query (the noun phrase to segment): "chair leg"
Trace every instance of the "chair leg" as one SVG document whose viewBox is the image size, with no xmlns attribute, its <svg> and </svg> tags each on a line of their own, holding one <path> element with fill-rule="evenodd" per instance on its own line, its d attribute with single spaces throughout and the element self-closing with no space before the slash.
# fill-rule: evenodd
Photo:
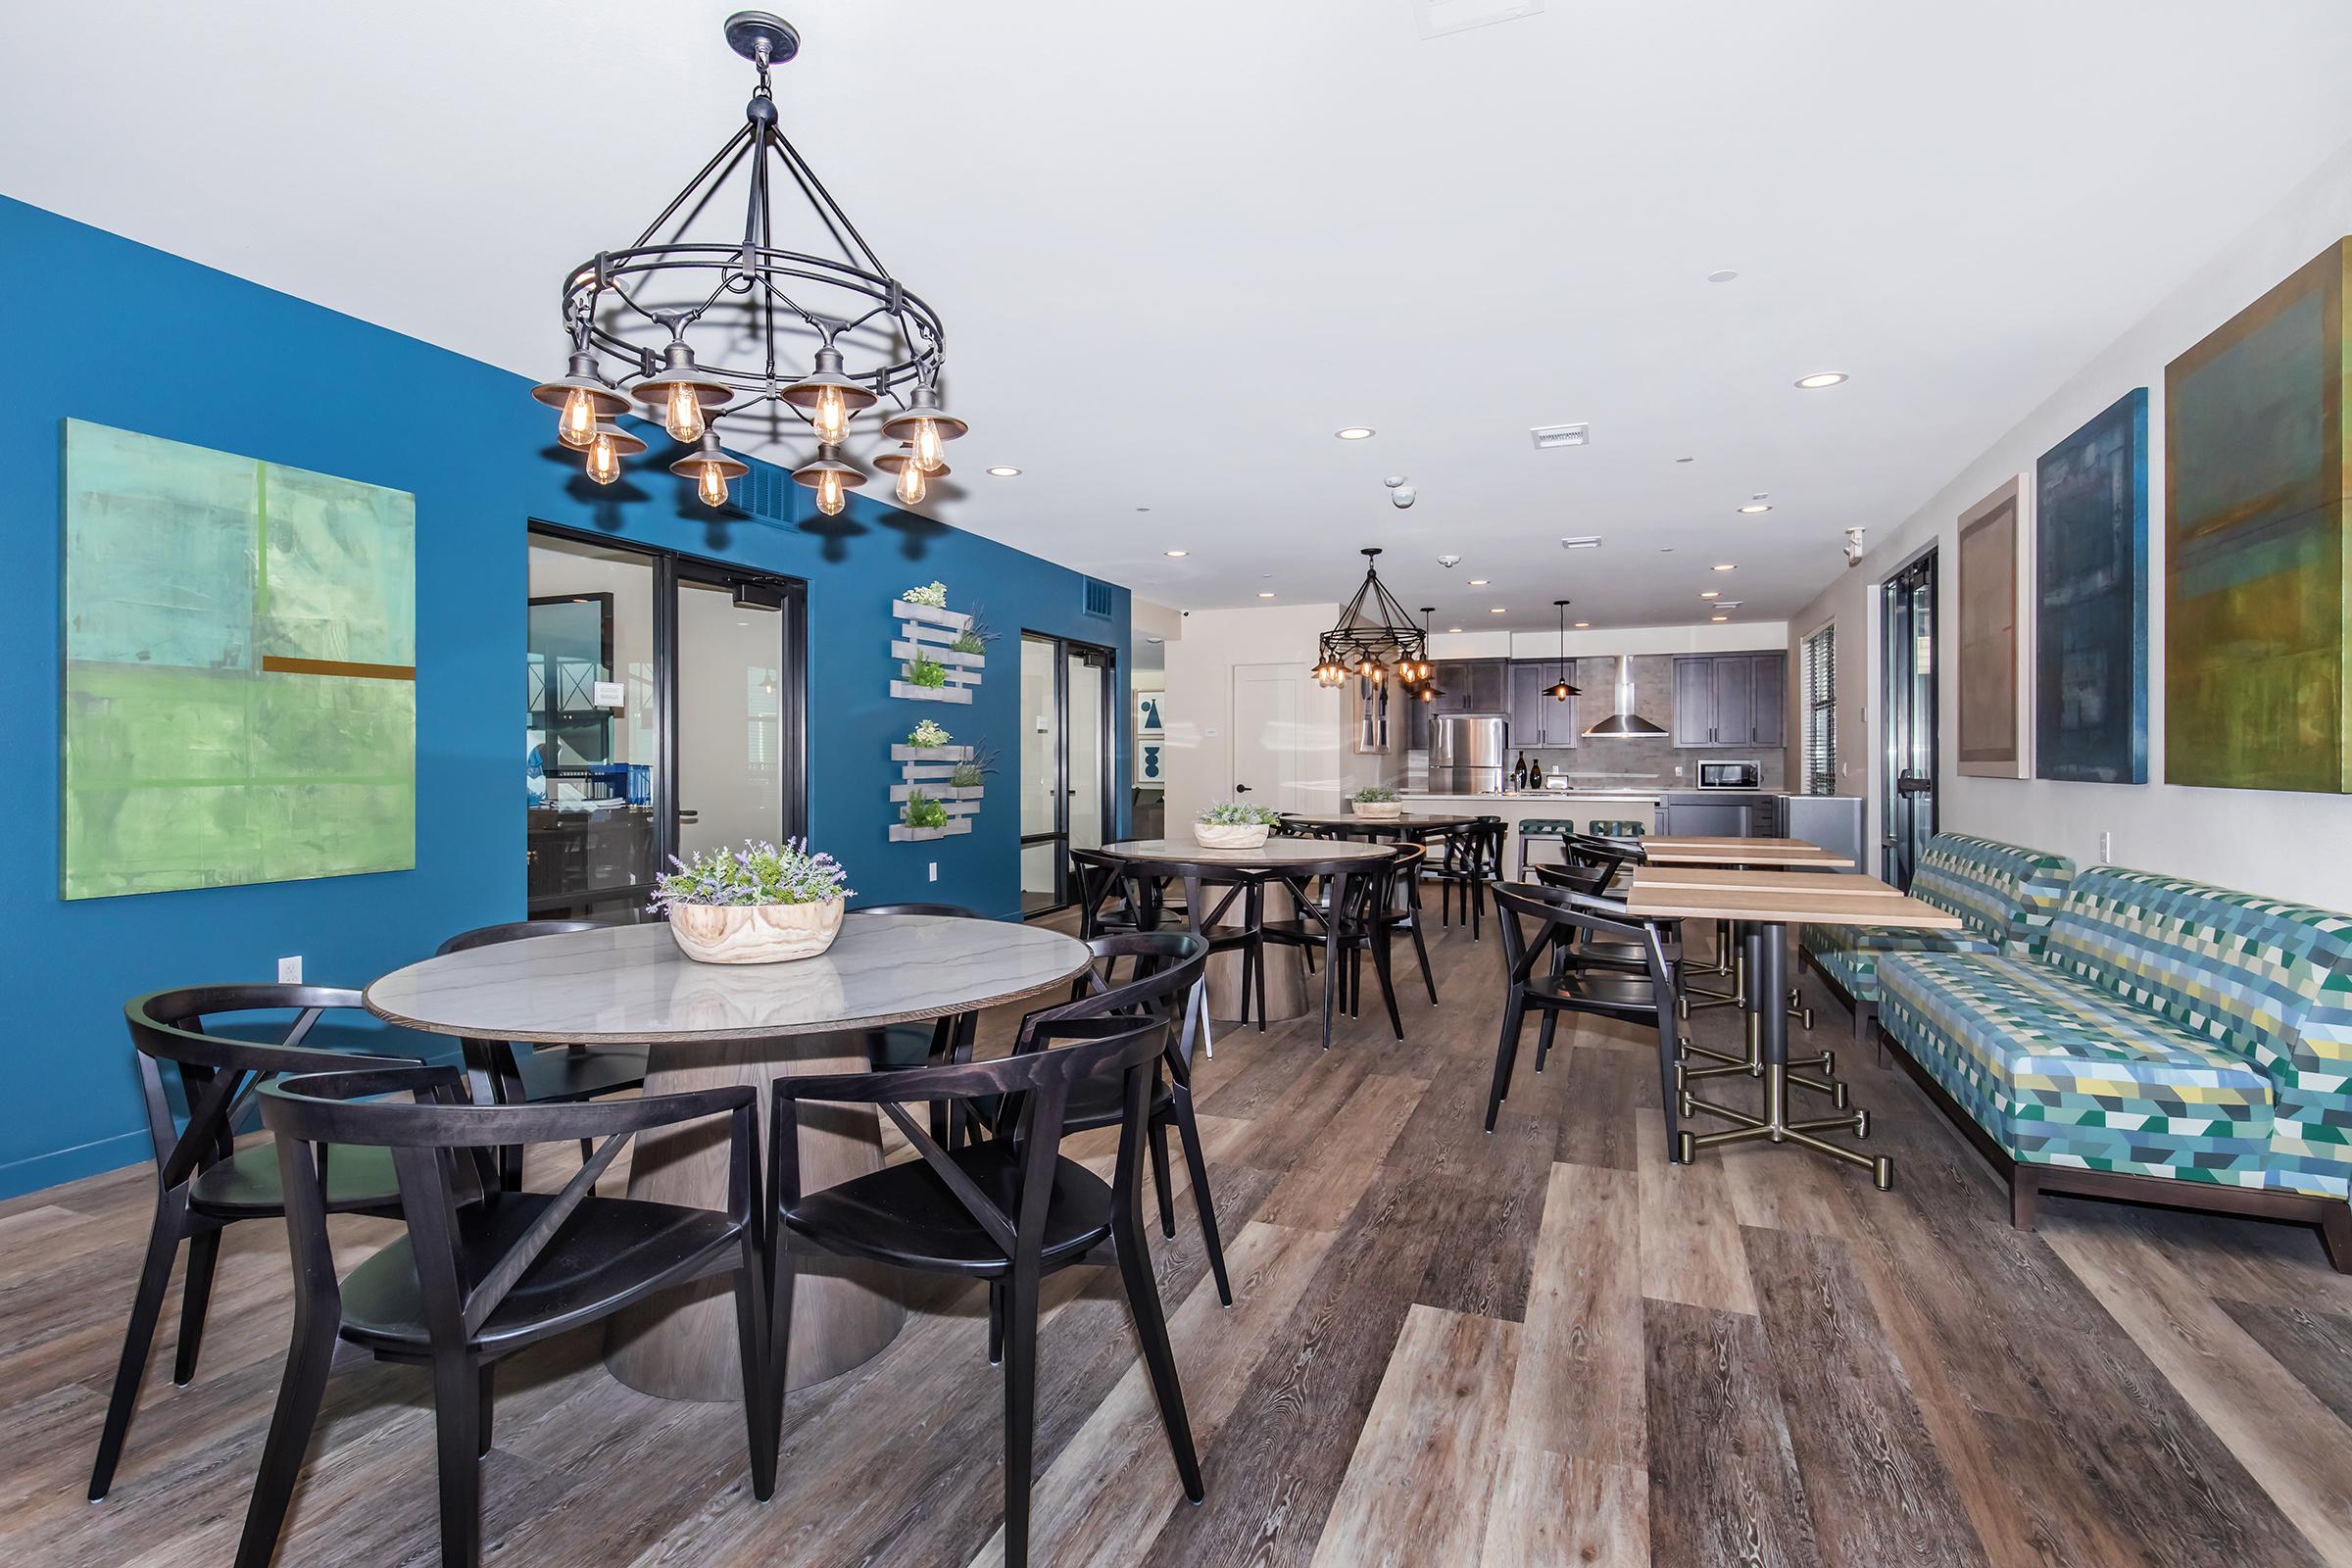
<svg viewBox="0 0 2352 1568">
<path fill-rule="evenodd" d="M 780 1449 L 780 1431 L 786 1404 L 785 1387 L 789 1360 L 790 1327 L 794 1298 L 795 1274 L 792 1251 L 785 1229 L 778 1223 L 771 1238 L 767 1296 L 768 1321 L 764 1358 L 765 1405 L 762 1414 L 768 1426 L 767 1451 L 772 1454 Z"/>
<path fill-rule="evenodd" d="M 1666 1015 L 1661 1014 L 1659 1037 L 1659 1056 L 1660 1088 L 1668 1163 L 1678 1163 L 1684 1160 L 1679 1109 L 1680 1094 L 1677 1087 L 1677 1058 L 1680 1054 L 1679 1043 L 1670 1039 L 1665 1027 Z"/>
<path fill-rule="evenodd" d="M 1021 1281 L 1018 1268 L 1006 1284 L 1004 1372 L 1004 1549 L 1007 1568 L 1025 1568 L 1028 1552 L 1034 1447 L 1036 1355 L 1039 1302 L 1036 1280 Z"/>
<path fill-rule="evenodd" d="M 1253 960 L 1257 1029 L 1262 1033 L 1267 1031 L 1266 973 L 1266 959 L 1262 935 L 1254 928 L 1250 939 L 1249 949 Z M 1262 923 L 1262 896 L 1259 917 Z"/>
<path fill-rule="evenodd" d="M 1149 1128 L 1149 1143 L 1163 1236 L 1173 1240 L 1175 1231 L 1171 1169 L 1166 1123 L 1154 1120 Z"/>
<path fill-rule="evenodd" d="M 1418 909 L 1408 927 L 1418 962 L 1433 1006 L 1438 1004 L 1438 994 L 1428 957 Z"/>
<path fill-rule="evenodd" d="M 1181 1139 L 1205 1249 L 1222 1304 L 1231 1306 L 1233 1298 L 1207 1177 L 1205 1160 L 1188 1090 L 1176 1090 L 1171 1109 Z"/>
<path fill-rule="evenodd" d="M 196 1370 L 221 1238 L 220 1229 L 210 1229 L 192 1237 L 184 1282 L 173 1381 L 176 1386 L 184 1387 L 192 1381 Z"/>
<path fill-rule="evenodd" d="M 1404 1038 L 1394 983 L 1391 928 L 1384 921 L 1379 924 L 1371 945 L 1376 976 L 1396 1040 L 1401 1043 Z"/>
<path fill-rule="evenodd" d="M 477 1435 L 479 1413 L 477 1368 L 464 1352 L 435 1352 L 432 1362 L 434 1391 L 441 1550 L 443 1568 L 478 1568 L 480 1553 L 480 1461 Z"/>
<path fill-rule="evenodd" d="M 734 1287 L 738 1331 L 740 1369 L 746 1408 L 747 1442 L 755 1497 L 765 1502 L 773 1494 L 779 1444 L 777 1423 L 766 1409 L 770 1382 L 765 1358 L 768 1352 L 765 1319 L 765 1262 L 756 1235 L 747 1234 Z M 483 1420 L 487 1432 L 489 1403 L 485 1396 Z"/>
<path fill-rule="evenodd" d="M 1186 1496 L 1196 1504 L 1203 1498 L 1204 1490 L 1152 1269 L 1139 1226 L 1114 1220 L 1113 1245 L 1137 1335 Z"/>
<path fill-rule="evenodd" d="M 1002 1364 L 1004 1338 L 1004 1286 L 1003 1280 L 992 1280 L 988 1282 L 989 1304 L 989 1346 L 988 1358 L 991 1365 Z"/>
<path fill-rule="evenodd" d="M 337 1335 L 339 1305 L 331 1296 L 321 1304 L 298 1294 L 293 1334 L 271 1420 L 249 1503 L 235 1561 L 237 1568 L 270 1568 L 303 1463 L 328 1378 Z"/>
<path fill-rule="evenodd" d="M 477 1374 L 476 1457 L 486 1457 L 493 1447 L 493 1421 L 495 1398 L 495 1363 L 486 1359 L 479 1364 Z"/>
<path fill-rule="evenodd" d="M 138 1284 L 88 1492 L 89 1500 L 101 1500 L 109 1491 L 135 1406 L 172 1266 L 183 1232 L 187 1200 L 184 1188 L 162 1195 L 152 1223 L 150 1240 Z"/>
<path fill-rule="evenodd" d="M 1491 1134 L 1500 1105 L 1507 1096 L 1512 1070 L 1526 1010 L 1525 992 L 1515 985 L 1509 992 L 1497 1045 L 1495 1062 L 1484 1129 Z"/>
<path fill-rule="evenodd" d="M 1540 1021 L 1538 1054 L 1535 1062 L 1535 1071 L 1540 1074 L 1544 1070 L 1549 1051 L 1553 1045 L 1558 1014 L 1554 1010 L 1545 1009 Z"/>
</svg>

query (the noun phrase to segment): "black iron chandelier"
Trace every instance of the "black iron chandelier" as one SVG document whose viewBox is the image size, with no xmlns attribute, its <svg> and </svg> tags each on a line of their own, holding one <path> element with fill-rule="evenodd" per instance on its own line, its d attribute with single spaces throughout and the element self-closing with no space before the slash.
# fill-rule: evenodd
<svg viewBox="0 0 2352 1568">
<path fill-rule="evenodd" d="M 1342 612 L 1335 627 L 1319 638 L 1319 659 L 1311 673 L 1320 686 L 1336 687 L 1352 675 L 1377 684 L 1393 675 L 1405 688 L 1427 681 L 1432 672 L 1426 658 L 1426 635 L 1378 579 L 1376 561 L 1382 550 L 1371 546 L 1360 551 L 1368 560 L 1365 580 Z"/>
<path fill-rule="evenodd" d="M 615 417 L 643 404 L 689 452 L 670 465 L 713 508 L 727 503 L 729 482 L 749 467 L 723 451 L 712 422 L 723 414 L 734 427 L 771 436 L 813 434 L 816 456 L 793 471 L 825 514 L 838 514 L 866 474 L 842 455 L 856 416 L 890 400 L 878 429 L 886 445 L 872 466 L 895 474 L 897 499 L 911 507 L 948 468 L 941 448 L 969 428 L 945 409 L 939 389 L 945 330 L 936 311 L 892 276 L 801 154 L 781 132 L 768 73 L 795 58 L 801 39 L 791 24 L 767 13 L 746 11 L 726 20 L 726 42 L 757 68 L 757 84 L 740 127 L 634 241 L 571 270 L 563 287 L 563 313 L 573 347 L 566 375 L 534 388 L 533 397 L 559 410 L 559 439 L 584 454 L 589 477 L 603 484 L 618 478 L 621 458 L 647 450 Z M 797 192 L 831 255 L 791 248 L 776 224 L 776 197 Z M 696 237 L 688 232 L 740 174 L 744 184 L 741 231 Z M 701 340 L 710 359 L 699 359 L 689 334 Z"/>
</svg>

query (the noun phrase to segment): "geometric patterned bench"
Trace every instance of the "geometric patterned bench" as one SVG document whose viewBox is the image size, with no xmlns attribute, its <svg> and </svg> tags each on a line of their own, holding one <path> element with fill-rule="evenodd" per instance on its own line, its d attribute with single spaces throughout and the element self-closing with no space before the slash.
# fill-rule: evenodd
<svg viewBox="0 0 2352 1568">
<path fill-rule="evenodd" d="M 1917 1075 L 2010 1178 L 2013 1223 L 2030 1229 L 2039 1192 L 2069 1192 L 2318 1223 L 2336 1269 L 2352 1271 L 2352 917 L 2144 872 L 2099 866 L 2075 877 L 2036 953 L 1884 953 L 1876 963 L 1880 1026 Z"/>
<path fill-rule="evenodd" d="M 1946 832 L 1931 839 L 1916 869 L 1910 895 L 1963 920 L 1964 929 L 1950 932 L 1805 924 L 1799 930 L 1800 957 L 1850 1009 L 1854 1039 L 1867 1040 L 1879 1000 L 1878 961 L 1889 952 L 2007 954 L 2020 957 L 2033 956 L 2074 874 L 2074 863 L 2066 858 L 1996 841 Z"/>
</svg>

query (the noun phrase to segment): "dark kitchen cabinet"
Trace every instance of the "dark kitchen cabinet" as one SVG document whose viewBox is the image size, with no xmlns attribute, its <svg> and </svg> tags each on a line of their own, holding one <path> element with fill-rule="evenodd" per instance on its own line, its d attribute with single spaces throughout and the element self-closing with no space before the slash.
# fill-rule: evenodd
<svg viewBox="0 0 2352 1568">
<path fill-rule="evenodd" d="M 1763 749 L 1785 746 L 1785 654 L 1774 653 L 1676 657 L 1674 667 L 1673 742 L 1679 748 Z"/>
<path fill-rule="evenodd" d="M 1433 661 L 1433 682 L 1443 694 L 1430 704 L 1411 699 L 1407 729 L 1409 748 L 1424 750 L 1428 749 L 1431 717 L 1437 713 L 1459 712 L 1504 713 L 1508 711 L 1507 666 L 1505 661 Z"/>
<path fill-rule="evenodd" d="M 1519 662 L 1509 665 L 1508 742 L 1511 747 L 1572 748 L 1578 744 L 1578 698 L 1573 696 L 1563 702 L 1548 695 L 1548 688 L 1562 677 L 1560 662 Z M 1567 666 L 1566 678 L 1571 686 L 1576 684 L 1573 662 Z"/>
</svg>

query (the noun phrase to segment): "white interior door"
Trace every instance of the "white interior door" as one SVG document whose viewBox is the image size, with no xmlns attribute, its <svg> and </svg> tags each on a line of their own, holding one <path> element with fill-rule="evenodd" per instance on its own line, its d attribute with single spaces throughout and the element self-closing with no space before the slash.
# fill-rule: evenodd
<svg viewBox="0 0 2352 1568">
<path fill-rule="evenodd" d="M 1310 734 L 1304 710 L 1305 681 L 1295 662 L 1233 666 L 1233 713 L 1229 798 L 1245 804 L 1269 806 L 1281 810 L 1307 810 L 1314 804 L 1307 798 L 1309 762 L 1318 737 Z"/>
</svg>

